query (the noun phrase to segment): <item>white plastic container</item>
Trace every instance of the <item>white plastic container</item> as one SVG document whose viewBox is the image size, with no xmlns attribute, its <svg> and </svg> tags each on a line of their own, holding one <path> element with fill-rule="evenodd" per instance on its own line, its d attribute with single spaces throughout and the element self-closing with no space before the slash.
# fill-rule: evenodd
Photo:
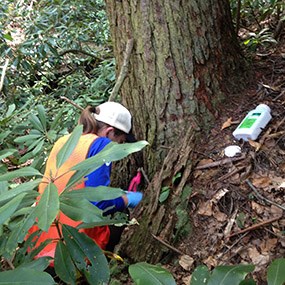
<svg viewBox="0 0 285 285">
<path fill-rule="evenodd" d="M 251 140 L 256 140 L 262 130 L 268 123 L 271 119 L 272 117 L 270 113 L 271 112 L 270 107 L 264 104 L 260 104 L 253 110 L 251 110 L 239 125 L 233 133 L 233 136 L 238 140 L 242 139 L 242 140 L 246 141 Z"/>
</svg>

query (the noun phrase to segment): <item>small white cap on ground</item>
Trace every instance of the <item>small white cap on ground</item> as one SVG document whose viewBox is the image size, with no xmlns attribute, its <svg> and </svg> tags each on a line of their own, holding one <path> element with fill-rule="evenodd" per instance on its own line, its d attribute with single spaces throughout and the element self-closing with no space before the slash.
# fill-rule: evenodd
<svg viewBox="0 0 285 285">
<path fill-rule="evenodd" d="M 233 157 L 236 156 L 236 155 L 241 153 L 241 148 L 239 146 L 235 145 L 231 145 L 231 146 L 226 147 L 224 151 L 225 155 L 225 156 L 229 157 Z"/>
</svg>

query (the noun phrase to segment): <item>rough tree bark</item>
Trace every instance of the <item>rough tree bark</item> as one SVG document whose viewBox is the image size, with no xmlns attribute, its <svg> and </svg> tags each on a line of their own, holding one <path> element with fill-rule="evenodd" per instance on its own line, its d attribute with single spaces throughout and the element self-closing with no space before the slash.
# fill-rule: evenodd
<svg viewBox="0 0 285 285">
<path fill-rule="evenodd" d="M 166 249 L 153 238 L 153 234 L 172 245 L 187 225 L 187 204 L 191 190 L 189 180 L 191 174 L 193 150 L 195 149 L 200 132 L 210 127 L 219 103 L 223 100 L 235 77 L 239 72 L 241 56 L 231 19 L 229 4 L 227 0 L 128 0 L 106 0 L 107 9 L 118 70 L 122 63 L 126 44 L 130 37 L 135 41 L 129 64 L 129 72 L 120 92 L 122 100 L 130 109 L 134 117 L 134 132 L 138 138 L 147 140 L 151 145 L 144 151 L 144 169 L 151 181 L 145 190 L 144 201 L 141 207 L 137 209 L 136 215 L 141 225 L 129 230 L 122 245 L 122 251 L 135 260 L 145 260 L 151 262 L 158 262 Z M 162 187 L 168 187 L 171 193 L 166 202 L 162 203 L 158 201 Z M 178 173 L 180 178 L 173 183 L 173 179 Z"/>
</svg>

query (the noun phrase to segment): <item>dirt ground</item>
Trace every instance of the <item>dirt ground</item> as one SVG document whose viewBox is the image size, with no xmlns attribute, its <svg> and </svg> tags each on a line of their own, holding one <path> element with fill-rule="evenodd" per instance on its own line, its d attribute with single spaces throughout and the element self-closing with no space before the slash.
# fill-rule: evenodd
<svg viewBox="0 0 285 285">
<path fill-rule="evenodd" d="M 208 137 L 204 138 L 197 153 L 197 163 L 193 176 L 193 191 L 189 204 L 189 216 L 192 226 L 192 234 L 181 243 L 178 248 L 183 254 L 178 257 L 180 263 L 169 267 L 174 276 L 177 284 L 190 284 L 191 273 L 197 265 L 204 264 L 211 269 L 218 265 L 230 265 L 243 263 L 256 265 L 253 276 L 258 285 L 266 284 L 266 274 L 268 265 L 276 258 L 284 257 L 285 249 L 285 198 L 284 194 L 285 188 L 285 39 L 272 49 L 266 50 L 253 58 L 251 82 L 242 94 L 237 94 L 231 97 L 219 115 L 216 126 L 211 131 Z M 245 142 L 235 140 L 232 133 L 246 114 L 260 103 L 266 103 L 271 109 L 272 119 L 255 141 Z M 237 145 L 241 147 L 241 153 L 233 158 L 226 157 L 223 150 L 230 145 Z"/>
</svg>

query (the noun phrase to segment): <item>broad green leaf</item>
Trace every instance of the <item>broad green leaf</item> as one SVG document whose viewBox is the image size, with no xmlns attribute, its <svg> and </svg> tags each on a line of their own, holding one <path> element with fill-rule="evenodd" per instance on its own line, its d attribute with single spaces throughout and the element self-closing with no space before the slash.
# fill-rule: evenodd
<svg viewBox="0 0 285 285">
<path fill-rule="evenodd" d="M 67 141 L 64 145 L 60 150 L 57 155 L 56 160 L 56 167 L 59 168 L 63 165 L 66 160 L 68 159 L 78 143 L 79 140 L 83 130 L 83 126 L 82 125 L 78 125 L 74 130 L 70 136 Z"/>
<path fill-rule="evenodd" d="M 79 229 L 88 228 L 92 228 L 96 226 L 111 225 L 124 225 L 128 223 L 129 222 L 128 215 L 124 213 L 120 213 L 116 215 L 114 216 L 116 217 L 102 216 L 101 217 L 97 216 L 95 217 L 93 222 L 91 223 L 82 223 L 80 224 L 75 228 Z"/>
<path fill-rule="evenodd" d="M 8 194 L 9 185 L 7 181 L 0 181 L 0 197 L 1 199 L 3 194 L 4 196 L 7 192 Z"/>
<path fill-rule="evenodd" d="M 278 258 L 280 259 L 275 259 L 270 265 L 268 268 L 267 273 L 267 279 L 268 285 L 283 285 L 285 282 L 285 259 L 283 258 Z"/>
<path fill-rule="evenodd" d="M 3 34 L 3 36 L 6 40 L 13 41 L 13 39 L 10 33 L 9 34 L 5 33 L 7 34 Z"/>
<path fill-rule="evenodd" d="M 15 149 L 5 149 L 1 151 L 0 152 L 0 160 L 1 160 L 15 153 L 16 152 L 18 151 Z"/>
<path fill-rule="evenodd" d="M 27 192 L 31 191 L 36 188 L 41 181 L 41 179 L 36 179 L 38 180 L 35 180 L 27 182 L 20 184 L 14 188 L 1 194 L 0 197 L 0 205 L 1 203 L 1 202 L 6 201 L 14 197 L 23 192 Z"/>
<path fill-rule="evenodd" d="M 243 281 L 248 273 L 249 273 L 254 270 L 254 265 L 239 265 L 235 266 L 219 266 L 214 269 L 212 274 L 207 285 L 239 285 L 241 281 Z"/>
<path fill-rule="evenodd" d="M 37 116 L 33 114 L 31 114 L 29 120 L 30 118 L 30 121 L 35 129 L 39 130 L 42 133 L 46 132 L 45 131 L 45 130 L 41 122 Z"/>
<path fill-rule="evenodd" d="M 43 176 L 37 169 L 30 167 L 26 167 L 24 168 L 23 168 L 6 173 L 0 176 L 0 181 L 6 181 L 11 180 L 15 178 L 23 177 L 34 176 Z"/>
<path fill-rule="evenodd" d="M 38 105 L 37 107 L 38 113 L 39 118 L 42 125 L 45 131 L 46 131 L 46 127 L 47 125 L 46 120 L 46 116 L 44 107 L 42 105 Z"/>
<path fill-rule="evenodd" d="M 238 285 L 256 285 L 256 282 L 252 279 L 248 279 L 243 281 Z"/>
<path fill-rule="evenodd" d="M 109 143 L 105 148 L 96 155 L 85 160 L 76 165 L 71 169 L 74 170 L 80 170 L 86 168 L 90 170 L 91 168 L 91 172 L 97 169 L 99 164 L 99 166 L 100 166 L 106 163 L 112 162 L 113 161 L 117 161 L 127 156 L 132 153 L 137 152 L 144 148 L 144 147 L 149 144 L 145 141 L 138 141 L 140 142 L 130 143 L 120 144 L 113 142 Z M 94 165 L 94 161 L 97 165 L 95 167 Z"/>
<path fill-rule="evenodd" d="M 27 215 L 19 225 L 18 227 L 12 230 L 12 232 L 9 237 L 6 246 L 7 252 L 11 252 L 15 250 L 18 244 L 19 243 L 23 242 L 29 230 L 34 223 L 36 219 L 36 207 L 31 207 L 33 208 L 31 212 Z"/>
<path fill-rule="evenodd" d="M 7 112 L 5 116 L 6 118 L 10 117 L 16 108 L 15 104 L 10 104 L 12 105 L 9 105 Z"/>
<path fill-rule="evenodd" d="M 168 199 L 166 198 L 168 198 L 170 193 L 170 189 L 168 189 L 164 191 L 160 194 L 159 198 L 159 202 L 162 203 Z"/>
<path fill-rule="evenodd" d="M 77 221 L 81 221 L 86 223 L 90 223 L 99 219 L 97 217 L 103 216 L 102 215 L 102 210 L 91 204 L 90 202 L 85 199 L 65 199 L 61 198 L 60 201 L 60 209 L 62 212 L 73 220 Z"/>
<path fill-rule="evenodd" d="M 76 268 L 72 260 L 68 250 L 64 243 L 60 240 L 57 244 L 55 253 L 54 262 L 55 271 L 56 273 L 60 278 L 62 280 L 68 284 L 76 284 L 75 279 L 76 281 Z"/>
<path fill-rule="evenodd" d="M 52 130 L 49 130 L 47 134 L 47 139 L 52 142 L 54 142 L 56 139 L 57 135 L 56 131 Z"/>
<path fill-rule="evenodd" d="M 191 282 L 190 285 L 206 285 L 208 282 L 210 276 L 210 272 L 206 265 L 202 265 L 197 267 L 196 267 L 193 273 L 191 278 Z"/>
<path fill-rule="evenodd" d="M 22 285 L 39 285 L 37 284 L 46 285 L 51 285 L 56 284 L 53 279 L 48 273 L 44 272 L 40 272 L 36 270 L 23 268 L 13 270 L 0 272 L 0 284 L 11 285 L 21 284 Z"/>
<path fill-rule="evenodd" d="M 143 148 L 149 144 L 145 141 L 140 141 L 133 143 L 119 144 L 112 142 L 108 144 L 105 148 L 96 155 L 85 160 L 74 166 L 71 170 L 77 170 L 73 176 L 72 176 L 67 185 L 66 188 L 70 187 L 79 181 L 85 176 L 94 171 L 101 166 L 106 163 L 112 162 L 113 161 L 117 161 L 127 156 L 132 153 L 140 151 Z"/>
<path fill-rule="evenodd" d="M 11 132 L 12 131 L 4 131 L 6 132 L 1 132 L 0 137 L 0 143 L 3 143 L 3 140 L 7 138 Z M 1 119 L 0 122 L 1 124 Z"/>
<path fill-rule="evenodd" d="M 16 210 L 22 200 L 26 194 L 27 193 L 22 193 L 20 194 L 12 199 L 12 200 L 5 204 L 4 206 L 0 207 L 0 225 L 2 225 L 7 219 L 11 217 L 11 216 Z"/>
<path fill-rule="evenodd" d="M 59 212 L 59 199 L 58 190 L 54 183 L 49 183 L 42 195 L 39 202 L 37 206 L 38 224 L 39 228 L 43 230 L 43 231 L 47 231 Z"/>
<path fill-rule="evenodd" d="M 115 188 L 104 186 L 100 186 L 96 187 L 86 187 L 82 189 L 74 190 L 70 191 L 66 191 L 61 194 L 60 197 L 64 198 L 75 199 L 86 199 L 89 201 L 96 201 L 109 200 L 117 198 L 125 194 L 125 193 L 126 192 L 119 188 Z"/>
<path fill-rule="evenodd" d="M 42 137 L 42 134 L 31 134 L 23 136 L 22 136 L 15 139 L 14 142 L 19 143 L 23 143 L 31 141 L 35 141 L 34 140 L 39 138 Z"/>
<path fill-rule="evenodd" d="M 61 120 L 63 115 L 63 109 L 60 109 L 58 113 L 57 112 L 55 119 L 54 117 L 50 126 L 51 131 L 52 130 L 55 129 Z"/>
<path fill-rule="evenodd" d="M 37 141 L 37 145 L 32 152 L 35 157 L 42 149 L 44 144 L 44 139 L 41 139 Z"/>
<path fill-rule="evenodd" d="M 63 225 L 62 230 L 65 243 L 70 254 L 77 267 L 86 277 L 90 284 L 101 284 L 108 283 L 110 275 L 108 263 L 106 258 L 103 252 L 93 240 L 83 233 L 79 233 L 76 229 L 66 225 Z M 87 259 L 90 264 L 86 263 Z"/>
<path fill-rule="evenodd" d="M 140 262 L 142 263 L 137 263 L 129 266 L 129 272 L 136 285 L 143 285 L 147 284 L 156 285 L 172 285 L 176 284 L 176 283 L 172 275 L 165 269 L 160 266 L 154 265 L 149 264 L 144 262 Z"/>
<path fill-rule="evenodd" d="M 17 268 L 26 269 L 33 269 L 39 271 L 43 271 L 49 266 L 49 262 L 50 258 L 48 257 L 42 257 L 34 260 L 33 261 L 24 263 L 17 267 Z"/>
<path fill-rule="evenodd" d="M 27 145 L 29 145 L 28 149 L 27 150 L 27 151 L 31 151 L 33 149 L 38 148 L 38 145 L 42 143 L 44 140 L 44 138 L 42 137 L 40 138 L 30 142 L 30 144 L 27 143 Z M 30 154 L 28 153 L 22 157 L 21 158 L 22 161 L 27 161 L 22 158 L 26 156 Z"/>
</svg>

